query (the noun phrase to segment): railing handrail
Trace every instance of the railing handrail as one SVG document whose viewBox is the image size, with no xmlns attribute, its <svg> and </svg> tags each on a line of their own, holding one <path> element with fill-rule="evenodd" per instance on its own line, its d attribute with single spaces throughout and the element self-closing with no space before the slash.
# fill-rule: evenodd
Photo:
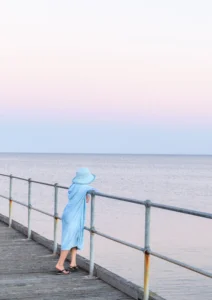
<svg viewBox="0 0 212 300">
<path fill-rule="evenodd" d="M 149 300 L 149 281 L 150 259 L 150 255 L 154 256 L 179 266 L 208 277 L 212 279 L 212 273 L 206 271 L 189 265 L 185 263 L 165 256 L 151 250 L 150 245 L 150 221 L 151 209 L 152 207 L 195 216 L 210 219 L 212 219 L 212 213 L 203 212 L 189 209 L 151 202 L 150 200 L 143 201 L 135 199 L 116 196 L 106 194 L 96 191 L 91 191 L 91 209 L 90 228 L 85 226 L 84 229 L 90 232 L 90 276 L 93 276 L 94 268 L 94 234 L 96 234 L 139 251 L 143 252 L 145 256 L 144 275 L 144 300 Z M 144 248 L 110 236 L 104 233 L 97 231 L 94 226 L 95 200 L 96 196 L 113 199 L 145 206 L 145 243 Z M 0 197 L 9 200 L 9 228 L 12 224 L 12 203 L 14 202 L 23 206 L 28 207 L 28 238 L 31 239 L 31 210 L 34 210 L 54 218 L 54 239 L 53 254 L 56 254 L 57 250 L 57 234 L 58 228 L 57 224 L 59 219 L 62 220 L 57 211 L 58 207 L 58 189 L 69 189 L 69 187 L 60 185 L 56 183 L 54 184 L 33 180 L 11 175 L 0 173 L 0 175 L 9 178 L 9 197 L 2 195 Z M 43 211 L 31 205 L 31 184 L 34 183 L 54 187 L 55 190 L 54 195 L 54 214 Z M 28 205 L 12 198 L 12 179 L 22 180 L 28 182 Z"/>
<path fill-rule="evenodd" d="M 161 209 L 191 215 L 205 218 L 212 219 L 212 213 L 210 213 L 199 211 L 184 208 L 157 203 L 150 201 L 150 206 Z M 141 200 L 113 195 L 111 195 L 95 191 L 93 191 L 89 193 L 100 197 L 106 198 L 137 204 L 139 204 L 145 206 L 147 200 Z M 29 179 L 24 178 L 6 174 L 1 174 L 0 172 L 0 176 L 8 177 L 8 178 L 12 176 L 12 178 L 28 182 L 29 180 Z M 55 184 L 48 183 L 34 180 L 31 180 L 30 179 L 31 183 L 35 183 L 48 186 L 55 187 Z M 68 190 L 70 187 L 57 184 L 58 189 L 64 189 Z"/>
</svg>

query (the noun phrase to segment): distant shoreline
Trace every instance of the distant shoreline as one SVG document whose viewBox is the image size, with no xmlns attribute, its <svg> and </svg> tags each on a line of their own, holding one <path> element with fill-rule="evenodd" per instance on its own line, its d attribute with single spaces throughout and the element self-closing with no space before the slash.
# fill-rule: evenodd
<svg viewBox="0 0 212 300">
<path fill-rule="evenodd" d="M 119 155 L 126 156 L 191 156 L 195 157 L 212 156 L 212 154 L 160 154 L 154 153 L 156 154 L 134 153 L 77 153 L 59 152 L 0 152 L 0 155 L 5 155 L 3 154 L 10 155 L 92 155 L 90 156 L 95 155 L 102 156 L 106 155 L 111 156 L 121 156 Z"/>
</svg>

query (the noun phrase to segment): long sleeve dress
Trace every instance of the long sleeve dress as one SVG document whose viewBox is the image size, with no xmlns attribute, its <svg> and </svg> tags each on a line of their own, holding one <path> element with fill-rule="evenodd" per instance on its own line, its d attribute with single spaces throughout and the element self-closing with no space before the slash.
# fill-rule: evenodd
<svg viewBox="0 0 212 300">
<path fill-rule="evenodd" d="M 84 243 L 84 228 L 86 212 L 86 194 L 91 191 L 95 189 L 87 185 L 76 184 L 72 184 L 68 191 L 68 203 L 65 208 L 62 215 L 62 237 L 61 250 L 69 250 L 75 247 L 79 250 L 83 249 Z"/>
</svg>

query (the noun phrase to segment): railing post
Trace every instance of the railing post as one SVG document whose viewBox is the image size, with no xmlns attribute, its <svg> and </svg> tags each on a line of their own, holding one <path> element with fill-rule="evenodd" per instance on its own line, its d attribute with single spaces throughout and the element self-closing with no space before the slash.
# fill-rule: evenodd
<svg viewBox="0 0 212 300">
<path fill-rule="evenodd" d="M 31 206 L 32 208 L 31 203 L 31 180 L 29 177 L 28 182 L 28 239 L 31 239 Z"/>
<path fill-rule="evenodd" d="M 94 225 L 95 207 L 95 195 L 93 194 L 91 194 L 91 206 L 90 223 L 90 255 L 90 262 L 89 273 L 90 277 L 93 277 L 94 269 L 94 232 L 93 232 L 95 229 Z"/>
<path fill-rule="evenodd" d="M 144 296 L 143 300 L 148 300 L 149 298 L 149 285 L 150 267 L 150 220 L 151 206 L 151 202 L 150 200 L 146 200 L 145 207 L 145 235 L 144 262 Z"/>
<path fill-rule="evenodd" d="M 55 186 L 54 199 L 54 239 L 53 254 L 56 255 L 57 251 L 57 233 L 58 225 L 57 227 L 58 223 L 58 185 L 56 182 Z"/>
<path fill-rule="evenodd" d="M 12 203 L 13 205 L 12 196 L 12 181 L 13 177 L 11 173 L 10 177 L 9 188 L 9 227 L 11 227 L 12 221 Z"/>
</svg>

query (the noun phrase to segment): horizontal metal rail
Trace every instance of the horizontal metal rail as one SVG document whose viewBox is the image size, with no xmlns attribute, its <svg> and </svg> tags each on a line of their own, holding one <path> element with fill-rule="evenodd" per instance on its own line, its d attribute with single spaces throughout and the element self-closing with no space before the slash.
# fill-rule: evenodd
<svg viewBox="0 0 212 300">
<path fill-rule="evenodd" d="M 89 193 L 91 196 L 91 221 L 90 228 L 85 226 L 84 229 L 90 232 L 90 276 L 93 276 L 94 266 L 94 234 L 98 235 L 110 240 L 137 250 L 142 252 L 145 254 L 144 295 L 144 300 L 149 300 L 149 277 L 150 255 L 187 269 L 210 278 L 212 278 L 212 273 L 206 271 L 189 265 L 185 263 L 168 257 L 151 250 L 149 240 L 150 242 L 150 216 L 151 208 L 156 208 L 203 218 L 212 219 L 212 213 L 202 212 L 178 207 L 155 203 L 148 200 L 144 201 L 140 200 L 122 197 L 101 193 L 97 191 L 92 191 Z M 94 226 L 95 195 L 96 196 L 145 206 L 145 248 L 124 241 L 96 230 Z M 28 239 L 31 235 L 31 210 L 33 210 L 54 218 L 54 246 L 53 253 L 56 254 L 57 250 L 57 221 L 62 218 L 59 217 L 57 212 L 58 194 L 58 189 L 64 189 L 68 191 L 69 187 L 56 184 L 47 183 L 5 174 L 0 174 L 2 176 L 9 178 L 9 197 L 2 195 L 0 197 L 9 200 L 9 226 L 11 226 L 12 220 L 12 203 L 14 202 L 28 208 Z M 31 183 L 39 184 L 47 186 L 54 187 L 55 191 L 54 196 L 54 214 L 51 214 L 35 207 L 31 205 Z M 28 182 L 28 204 L 16 200 L 12 198 L 12 183 L 13 179 L 24 180 L 22 181 Z"/>
<path fill-rule="evenodd" d="M 116 200 L 118 200 L 131 203 L 143 205 L 143 206 L 145 205 L 145 201 L 137 200 L 138 199 L 133 199 L 122 197 L 115 196 L 102 193 L 98 192 L 90 192 L 97 196 L 111 199 Z"/>
<path fill-rule="evenodd" d="M 58 184 L 58 188 L 68 190 L 69 188 L 70 187 L 59 185 Z"/>
<path fill-rule="evenodd" d="M 180 213 L 186 214 L 194 216 L 196 216 L 204 218 L 212 219 L 212 214 L 204 212 L 197 211 L 183 208 L 181 208 L 173 206 L 166 205 L 154 203 L 151 203 L 151 206 L 157 208 L 165 210 L 167 210 Z"/>
<path fill-rule="evenodd" d="M 54 217 L 54 215 L 41 210 L 36 208 L 32 206 L 31 205 L 31 209 L 46 215 L 50 217 Z"/>
<path fill-rule="evenodd" d="M 32 183 L 34 183 L 47 186 L 54 187 L 54 184 L 47 183 L 38 181 L 31 180 Z"/>
<path fill-rule="evenodd" d="M 12 198 L 11 200 L 16 203 L 20 205 L 31 209 L 46 215 L 50 217 L 54 217 L 54 215 L 49 213 L 37 208 L 32 206 L 31 204 L 29 207 L 29 205 L 22 202 L 16 200 Z M 10 200 L 9 197 L 8 197 L 1 195 L 0 196 L 0 197 L 5 199 Z M 58 216 L 57 218 L 61 220 L 61 217 Z"/>
<path fill-rule="evenodd" d="M 113 241 L 118 243 L 129 247 L 140 251 L 144 252 L 144 248 L 138 246 L 124 241 L 119 239 L 115 238 L 103 233 L 96 230 L 95 229 L 93 230 L 85 226 L 84 229 L 88 231 L 96 234 L 105 238 Z"/>
<path fill-rule="evenodd" d="M 0 197 L 5 199 L 9 200 L 9 197 L 3 196 L 5 195 L 0 195 Z"/>
<path fill-rule="evenodd" d="M 0 197 L 8 200 L 11 200 L 16 203 L 23 206 L 28 207 L 28 205 L 22 202 L 18 201 L 14 199 L 10 199 L 10 198 L 3 195 L 0 195 Z"/>
<path fill-rule="evenodd" d="M 28 182 L 30 180 L 25 178 L 14 176 L 12 175 L 0 174 L 0 176 L 2 176 L 10 178 L 12 176 L 12 178 L 17 179 L 19 180 Z M 35 183 L 43 185 L 48 186 L 54 187 L 54 184 L 43 182 L 32 180 L 30 181 L 33 183 Z M 65 188 L 68 189 L 68 187 Z"/>
<path fill-rule="evenodd" d="M 22 202 L 12 199 L 11 198 L 12 201 L 18 204 L 28 208 L 28 204 L 26 204 Z"/>
<path fill-rule="evenodd" d="M 192 210 L 173 206 L 160 204 L 159 203 L 149 202 L 150 206 L 161 209 L 191 215 L 205 218 L 212 219 L 212 213 L 209 213 Z M 89 193 L 100 197 L 127 202 L 141 205 L 145 206 L 146 202 L 146 201 L 135 199 L 123 197 L 116 196 L 114 195 L 110 195 L 98 192 L 93 192 L 93 191 Z M 0 176 L 8 177 L 8 178 L 12 176 L 12 178 L 21 180 L 26 181 L 30 180 L 25 178 L 4 174 L 0 174 Z M 52 187 L 56 186 L 53 184 L 39 181 L 31 180 L 32 183 L 35 183 Z M 59 185 L 57 185 L 58 188 L 68 190 L 69 188 L 70 187 Z"/>
<path fill-rule="evenodd" d="M 156 252 L 150 250 L 150 252 L 149 253 L 154 256 L 163 260 L 167 261 L 171 263 L 187 269 L 200 274 L 210 278 L 212 278 L 212 273 L 205 271 L 199 268 L 194 267 L 187 264 L 174 259 L 168 257 L 160 254 Z"/>
<path fill-rule="evenodd" d="M 22 181 L 26 181 L 27 183 L 28 179 L 27 179 L 15 176 L 12 176 L 13 179 L 17 179 Z"/>
<path fill-rule="evenodd" d="M 0 176 L 6 177 L 10 177 L 12 175 L 4 174 L 0 173 Z"/>
<path fill-rule="evenodd" d="M 202 212 L 188 209 L 172 206 L 155 203 L 148 200 L 147 201 L 149 201 L 149 206 L 165 210 L 167 210 L 180 213 L 196 216 L 206 218 L 212 219 L 212 214 L 210 213 Z M 97 196 L 108 198 L 116 200 L 124 201 L 126 202 L 138 204 L 142 205 L 146 205 L 146 201 L 143 201 L 139 200 L 121 197 L 114 196 L 112 195 L 108 195 L 103 193 L 95 192 L 90 192 Z"/>
</svg>

